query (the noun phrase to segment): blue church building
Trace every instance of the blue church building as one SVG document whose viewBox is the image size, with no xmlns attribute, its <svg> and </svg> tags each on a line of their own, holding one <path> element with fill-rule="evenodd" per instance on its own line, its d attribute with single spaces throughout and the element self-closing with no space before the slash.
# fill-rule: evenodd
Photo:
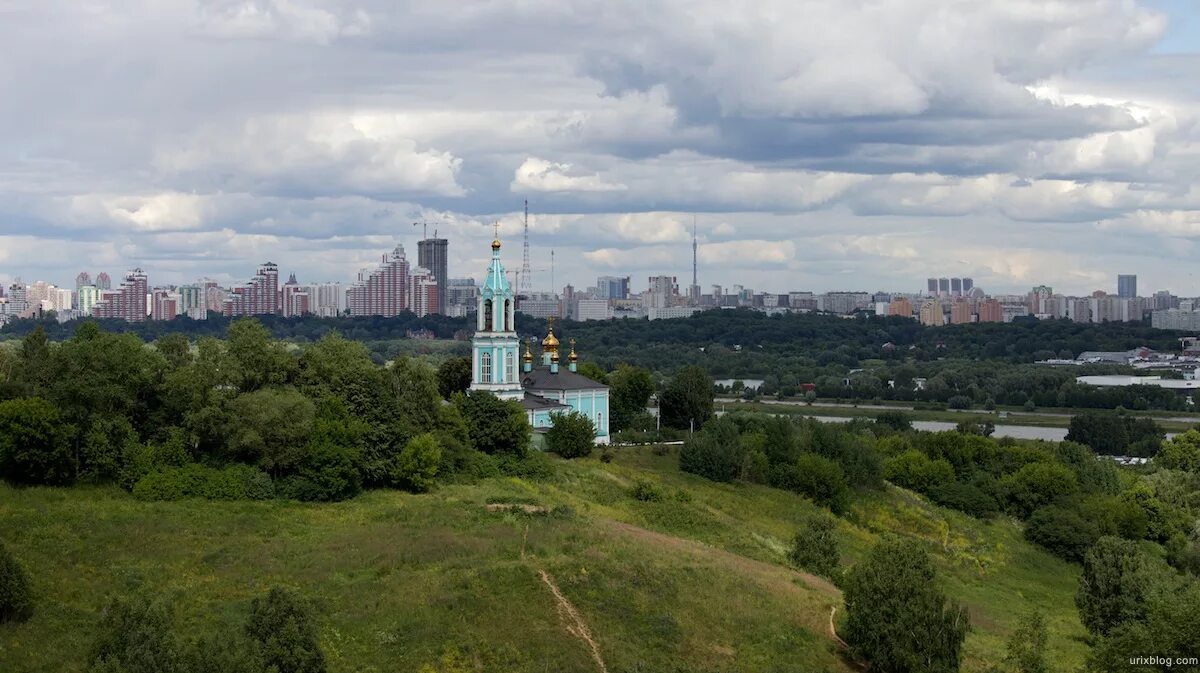
<svg viewBox="0 0 1200 673">
<path fill-rule="evenodd" d="M 596 443 L 609 443 L 609 387 L 576 373 L 577 359 L 573 339 L 565 368 L 560 366 L 559 341 L 553 332 L 552 323 L 542 343 L 540 362 L 535 363 L 531 345 L 527 345 L 524 354 L 519 354 L 521 343 L 515 329 L 516 298 L 508 282 L 500 257 L 500 240 L 492 241 L 492 258 L 479 294 L 476 330 L 472 342 L 473 362 L 471 391 L 488 391 L 500 398 L 519 402 L 525 410 L 528 422 L 537 435 L 551 426 L 553 414 L 574 411 L 587 416 L 596 428 Z"/>
</svg>

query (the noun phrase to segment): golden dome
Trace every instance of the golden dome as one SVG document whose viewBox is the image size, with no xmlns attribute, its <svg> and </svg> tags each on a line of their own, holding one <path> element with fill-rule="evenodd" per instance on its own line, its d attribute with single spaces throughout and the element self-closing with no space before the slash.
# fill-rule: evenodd
<svg viewBox="0 0 1200 673">
<path fill-rule="evenodd" d="M 573 338 L 569 340 L 571 350 L 568 357 L 569 361 L 573 363 L 577 361 L 577 355 L 575 349 L 576 340 Z"/>
<path fill-rule="evenodd" d="M 525 363 L 530 363 L 533 361 L 533 357 L 529 343 L 527 342 L 525 351 L 522 358 Z"/>
<path fill-rule="evenodd" d="M 542 342 L 543 352 L 556 354 L 560 343 L 553 333 L 553 318 L 548 320 L 548 333 Z"/>
<path fill-rule="evenodd" d="M 494 251 L 499 250 L 501 246 L 500 240 L 496 239 L 495 238 L 492 242 L 491 246 Z"/>
<path fill-rule="evenodd" d="M 552 363 L 558 363 L 559 361 L 559 355 L 557 351 L 557 350 L 550 352 L 550 358 Z"/>
</svg>

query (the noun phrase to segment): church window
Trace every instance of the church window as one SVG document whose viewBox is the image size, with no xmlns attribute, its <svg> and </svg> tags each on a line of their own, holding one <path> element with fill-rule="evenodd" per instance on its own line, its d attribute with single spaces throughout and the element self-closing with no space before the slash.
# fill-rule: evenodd
<svg viewBox="0 0 1200 673">
<path fill-rule="evenodd" d="M 598 432 L 603 430 L 603 412 L 597 412 L 596 428 Z"/>
<path fill-rule="evenodd" d="M 494 318 L 493 313 L 493 305 L 492 300 L 489 299 L 484 301 L 483 311 L 485 318 L 484 331 L 492 331 Z"/>
<path fill-rule="evenodd" d="M 486 383 L 490 383 L 492 379 L 492 369 L 491 354 L 485 352 L 480 355 L 480 370 L 481 382 Z"/>
<path fill-rule="evenodd" d="M 505 381 L 509 383 L 514 383 L 516 379 L 515 352 L 510 350 L 506 353 L 505 364 Z"/>
</svg>

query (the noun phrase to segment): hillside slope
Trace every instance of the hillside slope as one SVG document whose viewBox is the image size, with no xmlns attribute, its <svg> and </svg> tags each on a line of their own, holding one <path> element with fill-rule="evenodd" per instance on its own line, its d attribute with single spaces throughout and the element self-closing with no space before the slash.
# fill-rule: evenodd
<svg viewBox="0 0 1200 673">
<path fill-rule="evenodd" d="M 566 671 L 624 671 L 848 671 L 828 633 L 830 608 L 841 604 L 838 590 L 821 580 L 788 569 L 782 561 L 798 515 L 813 506 L 797 496 L 764 487 L 714 484 L 676 471 L 674 456 L 625 449 L 613 463 L 556 461 L 556 475 L 545 483 L 500 478 L 417 496 L 379 490 L 340 504 L 262 503 L 142 503 L 115 489 L 0 489 L 0 529 L 9 547 L 30 569 L 39 597 L 38 612 L 27 625 L 0 627 L 0 671 L 81 671 L 99 610 L 108 595 L 144 590 L 172 597 L 181 630 L 193 636 L 238 624 L 249 600 L 274 584 L 294 587 L 314 601 L 331 671 L 415 671 L 428 664 L 433 670 Z M 905 491 L 862 496 L 841 528 L 847 564 L 862 556 L 881 533 L 890 532 L 924 538 L 938 559 L 947 591 L 969 605 L 977 627 L 967 640 L 967 671 L 999 661 L 1008 630 L 1034 605 L 1049 614 L 1053 660 L 1073 668 L 1085 651 L 1072 603 L 1075 569 L 1023 543 L 1014 524 L 1004 521 L 986 524 L 928 505 Z M 636 478 L 657 481 L 671 497 L 663 502 L 640 502 L 628 495 Z M 531 515 L 487 503 L 528 503 L 555 510 Z"/>
</svg>

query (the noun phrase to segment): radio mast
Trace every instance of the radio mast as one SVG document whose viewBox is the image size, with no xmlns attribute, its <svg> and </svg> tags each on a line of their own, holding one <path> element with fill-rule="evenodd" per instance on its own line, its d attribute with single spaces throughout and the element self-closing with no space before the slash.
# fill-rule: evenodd
<svg viewBox="0 0 1200 673">
<path fill-rule="evenodd" d="M 524 231 L 523 254 L 523 261 L 522 270 L 519 279 L 518 293 L 527 297 L 532 294 L 531 276 L 532 278 L 531 267 L 529 235 L 529 219 L 528 200 L 524 200 Z"/>
</svg>

